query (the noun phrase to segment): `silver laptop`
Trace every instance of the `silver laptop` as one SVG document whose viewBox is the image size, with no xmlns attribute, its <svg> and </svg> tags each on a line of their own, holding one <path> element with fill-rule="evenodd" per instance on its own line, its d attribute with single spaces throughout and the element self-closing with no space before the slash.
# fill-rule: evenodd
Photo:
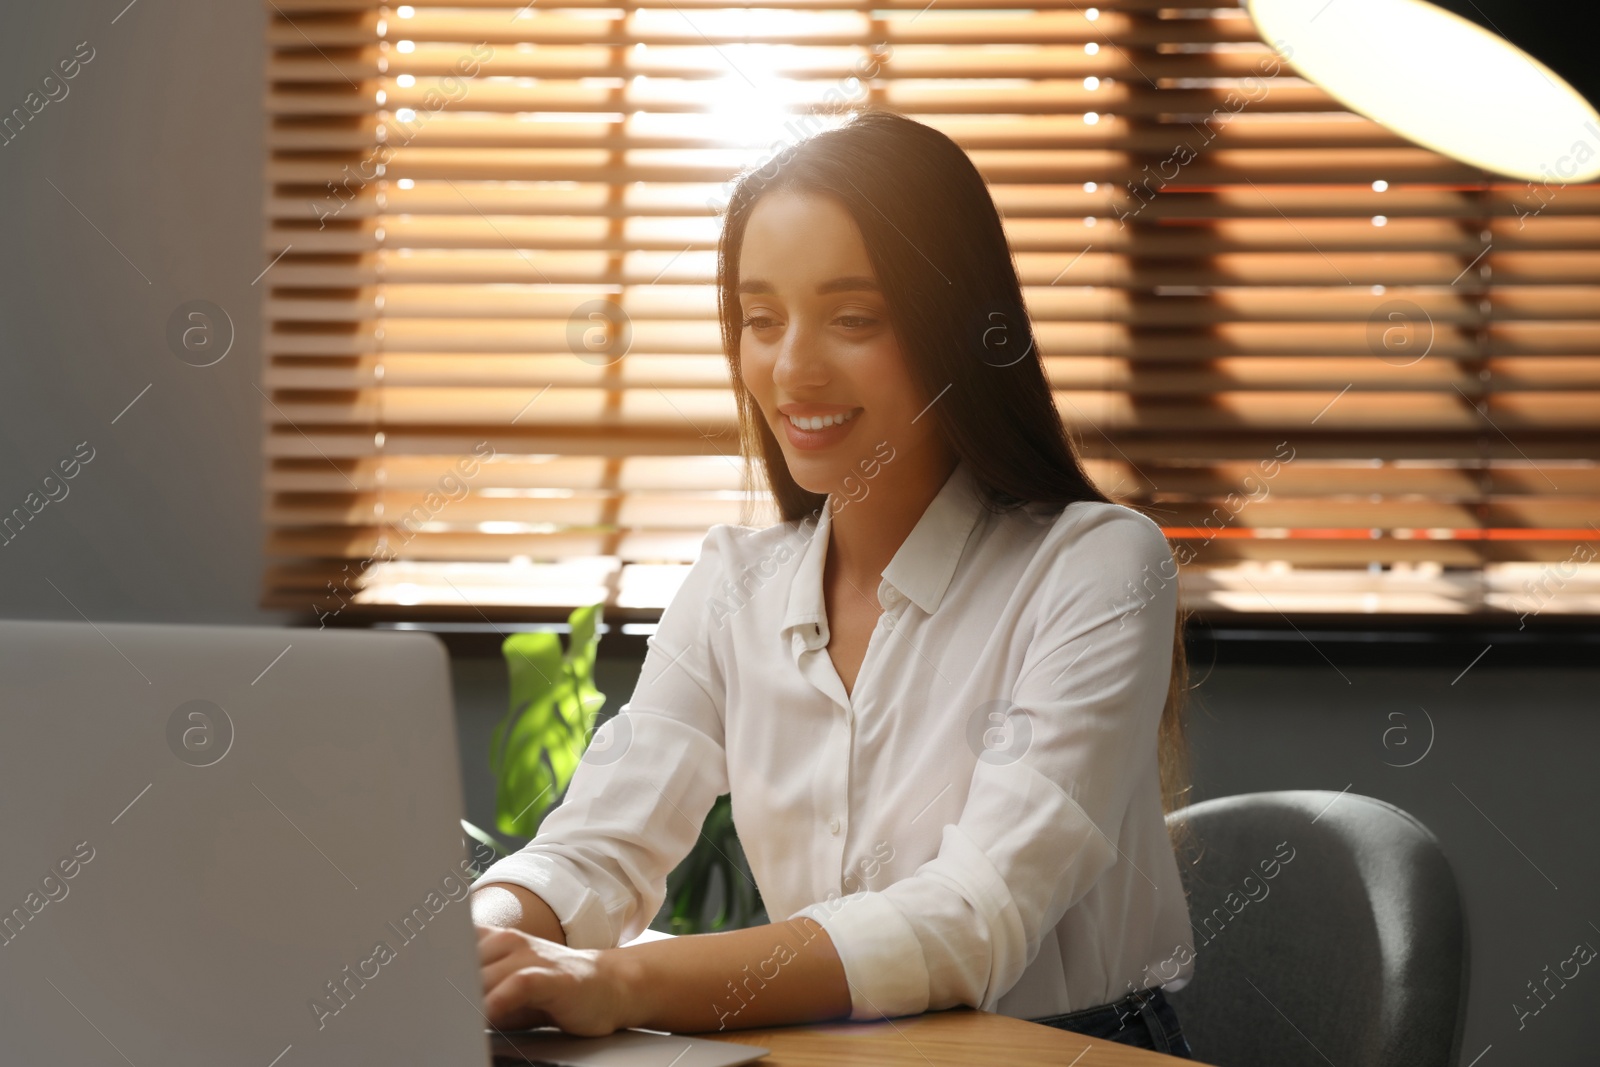
<svg viewBox="0 0 1600 1067">
<path fill-rule="evenodd" d="M 316 1064 L 541 1064 L 730 1067 L 760 1058 L 767 1049 L 632 1029 L 604 1038 L 570 1038 L 552 1029 L 497 1035 L 485 1019 L 463 867 L 468 858 L 447 657 L 436 639 L 417 633 L 0 621 L 0 1061 L 26 1064 L 301 1067 Z"/>
</svg>

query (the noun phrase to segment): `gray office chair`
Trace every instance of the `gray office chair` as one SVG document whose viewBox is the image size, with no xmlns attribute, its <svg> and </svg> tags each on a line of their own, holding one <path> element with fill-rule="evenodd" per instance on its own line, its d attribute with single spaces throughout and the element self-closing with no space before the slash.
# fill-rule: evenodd
<svg viewBox="0 0 1600 1067">
<path fill-rule="evenodd" d="M 1190 840 L 1178 851 L 1196 948 L 1194 975 L 1187 987 L 1169 995 L 1196 1059 L 1220 1067 L 1455 1067 L 1460 1053 L 1468 975 L 1468 940 L 1465 917 L 1452 870 L 1432 833 L 1416 819 L 1393 805 L 1362 795 L 1307 790 L 1244 794 L 1202 802 L 1169 814 L 1168 823 L 1186 822 Z"/>
</svg>

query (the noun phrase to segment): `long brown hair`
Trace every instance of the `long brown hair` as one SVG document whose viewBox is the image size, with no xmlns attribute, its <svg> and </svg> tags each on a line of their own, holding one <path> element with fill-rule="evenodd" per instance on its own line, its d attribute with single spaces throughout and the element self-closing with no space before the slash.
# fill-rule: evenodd
<svg viewBox="0 0 1600 1067">
<path fill-rule="evenodd" d="M 817 514 L 827 495 L 808 491 L 794 481 L 777 441 L 740 376 L 741 310 L 737 295 L 739 255 L 750 214 L 761 195 L 782 189 L 833 197 L 851 214 L 862 235 L 912 376 L 927 399 L 940 398 L 927 410 L 955 454 L 970 466 L 990 511 L 1000 513 L 1025 504 L 1045 504 L 1049 513 L 1077 501 L 1113 502 L 1090 481 L 1055 406 L 998 211 L 980 174 L 962 149 L 945 134 L 892 111 L 870 108 L 851 112 L 843 122 L 809 136 L 740 174 L 732 186 L 718 249 L 718 296 L 723 344 L 737 398 L 740 440 L 752 491 L 757 459 L 783 522 Z M 1167 698 L 1158 730 L 1163 810 L 1170 812 L 1184 804 L 1191 789 L 1184 721 L 1188 679 L 1183 610 L 1180 603 Z"/>
</svg>

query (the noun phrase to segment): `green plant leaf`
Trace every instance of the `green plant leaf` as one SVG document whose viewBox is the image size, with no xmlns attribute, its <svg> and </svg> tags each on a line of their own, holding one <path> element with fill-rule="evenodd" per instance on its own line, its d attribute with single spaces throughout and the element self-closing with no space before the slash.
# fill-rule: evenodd
<svg viewBox="0 0 1600 1067">
<path fill-rule="evenodd" d="M 475 840 L 489 847 L 497 859 L 509 855 L 510 851 L 496 837 L 465 819 L 461 819 L 461 825 L 464 831 Z M 471 878 L 475 880 L 483 874 L 487 868 L 479 865 L 475 857 L 471 867 Z"/>
<path fill-rule="evenodd" d="M 465 832 L 474 839 L 491 848 L 498 859 L 510 855 L 510 850 L 495 837 L 469 821 L 462 819 L 461 824 Z"/>
<path fill-rule="evenodd" d="M 670 934 L 687 934 L 748 926 L 754 921 L 762 906 L 761 896 L 741 864 L 743 856 L 732 817 L 731 796 L 724 794 L 718 798 L 706 816 L 701 834 L 687 856 L 668 877 L 666 899 L 671 905 L 667 921 Z M 708 919 L 705 914 L 714 883 L 720 879 L 723 889 L 723 904 L 717 915 Z"/>
<path fill-rule="evenodd" d="M 594 720 L 605 699 L 591 680 L 598 644 L 598 627 L 603 605 L 597 604 L 576 609 L 569 617 L 572 640 L 564 653 L 558 635 L 551 632 L 514 633 L 505 638 L 501 649 L 508 668 L 510 695 L 508 714 L 491 736 L 489 765 L 497 780 L 496 827 L 503 833 L 534 837 L 545 813 L 562 797 L 591 737 Z"/>
</svg>

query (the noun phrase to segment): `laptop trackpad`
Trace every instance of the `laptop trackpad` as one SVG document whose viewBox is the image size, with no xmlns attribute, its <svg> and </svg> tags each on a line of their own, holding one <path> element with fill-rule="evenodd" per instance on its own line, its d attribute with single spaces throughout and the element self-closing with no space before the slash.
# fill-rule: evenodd
<svg viewBox="0 0 1600 1067">
<path fill-rule="evenodd" d="M 670 1063 L 675 1067 L 733 1067 L 751 1062 L 767 1054 L 769 1050 L 759 1047 L 630 1029 L 599 1038 L 573 1037 L 554 1028 L 490 1033 L 495 1066 L 556 1064 L 578 1067 L 658 1067 Z"/>
</svg>

